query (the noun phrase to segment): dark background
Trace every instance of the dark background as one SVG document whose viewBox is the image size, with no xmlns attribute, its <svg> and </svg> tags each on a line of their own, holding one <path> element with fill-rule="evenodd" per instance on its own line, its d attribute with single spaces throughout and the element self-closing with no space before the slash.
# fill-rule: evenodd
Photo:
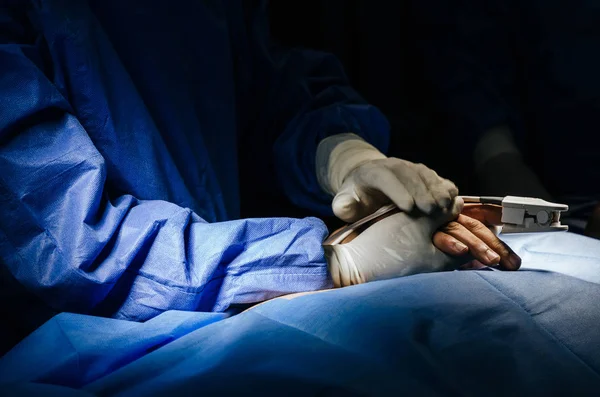
<svg viewBox="0 0 600 397">
<path fill-rule="evenodd" d="M 513 195 L 537 197 L 574 206 L 584 202 L 598 202 L 600 196 L 600 2 L 592 0 L 536 0 L 442 1 L 410 0 L 388 1 L 344 0 L 306 1 L 270 1 L 269 7 L 272 39 L 285 46 L 311 48 L 332 53 L 340 59 L 352 85 L 367 101 L 381 109 L 391 124 L 391 145 L 387 155 L 421 163 L 456 183 L 462 195 Z M 489 114 L 497 110 L 506 111 L 506 120 L 523 156 L 499 162 L 497 157 L 486 163 L 484 177 L 475 175 L 472 150 L 480 134 L 493 126 L 465 124 L 465 114 L 484 123 L 494 123 Z M 453 80 L 466 81 L 466 101 L 454 92 L 444 101 L 441 86 L 453 86 Z M 311 215 L 295 209 L 280 211 L 295 217 Z"/>
<path fill-rule="evenodd" d="M 353 86 L 367 101 L 381 109 L 388 118 L 392 128 L 392 139 L 389 155 L 425 164 L 443 176 L 453 180 L 464 194 L 468 192 L 473 179 L 469 172 L 470 159 L 452 159 L 445 149 L 449 138 L 444 132 L 443 116 L 435 112 L 431 102 L 430 88 L 422 71 L 422 63 L 414 44 L 414 34 L 419 30 L 414 21 L 411 3 L 406 1 L 369 1 L 353 0 L 291 1 L 272 1 L 269 6 L 271 29 L 274 41 L 291 47 L 306 47 L 326 51 L 334 54 L 340 59 Z"/>
<path fill-rule="evenodd" d="M 391 140 L 388 155 L 427 165 L 442 176 L 456 183 L 462 194 L 472 194 L 475 179 L 470 170 L 471 158 L 465 159 L 446 149 L 451 146 L 442 114 L 436 112 L 431 99 L 430 87 L 422 66 L 423 61 L 418 54 L 414 37 L 419 28 L 415 23 L 410 1 L 388 1 L 345 0 L 309 1 L 288 0 L 284 1 L 271 1 L 268 8 L 273 42 L 284 46 L 315 49 L 332 53 L 340 60 L 353 87 L 371 104 L 376 106 L 386 115 L 391 126 Z M 273 202 L 245 196 L 242 200 L 242 215 L 251 217 L 260 216 L 267 213 L 298 217 L 315 216 L 308 211 L 280 201 Z M 332 231 L 344 224 L 334 217 L 321 217 Z"/>
</svg>

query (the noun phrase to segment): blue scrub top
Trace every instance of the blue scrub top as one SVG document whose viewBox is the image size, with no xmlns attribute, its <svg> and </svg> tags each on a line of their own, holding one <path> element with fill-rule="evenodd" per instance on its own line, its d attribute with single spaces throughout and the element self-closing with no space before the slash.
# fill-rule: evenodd
<svg viewBox="0 0 600 397">
<path fill-rule="evenodd" d="M 329 135 L 352 131 L 385 152 L 390 131 L 385 117 L 350 88 L 339 63 L 331 54 L 276 48 L 270 44 L 264 2 L 255 1 L 106 1 L 55 0 L 18 2 L 0 12 L 0 258 L 12 276 L 56 310 L 79 312 L 142 321 L 168 310 L 225 311 L 230 305 L 255 302 L 292 292 L 331 287 L 321 246 L 328 230 L 318 218 L 239 219 L 239 169 L 256 187 L 256 192 L 283 191 L 294 204 L 320 214 L 330 214 L 330 199 L 317 185 L 314 160 L 317 143 Z"/>
</svg>

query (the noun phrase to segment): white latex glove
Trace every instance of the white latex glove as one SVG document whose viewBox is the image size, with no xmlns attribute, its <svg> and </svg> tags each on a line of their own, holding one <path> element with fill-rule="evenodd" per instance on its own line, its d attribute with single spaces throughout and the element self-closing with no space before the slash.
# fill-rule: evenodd
<svg viewBox="0 0 600 397">
<path fill-rule="evenodd" d="M 336 288 L 378 280 L 406 276 L 414 274 L 450 270 L 457 262 L 436 248 L 432 241 L 432 237 L 436 230 L 458 216 L 462 210 L 464 204 L 461 198 L 456 198 L 450 209 L 441 210 L 429 216 L 423 215 L 416 217 L 403 213 L 394 214 L 372 225 L 349 243 L 324 247 L 330 273 Z"/>
<path fill-rule="evenodd" d="M 418 164 L 395 158 L 389 158 L 356 135 L 348 133 L 331 136 L 322 141 L 318 146 L 316 159 L 317 175 L 319 183 L 323 190 L 334 196 L 332 205 L 335 216 L 347 222 L 353 222 L 373 213 L 384 205 L 393 202 L 403 211 L 410 212 L 415 206 L 424 213 L 429 214 L 437 208 L 448 208 L 458 193 L 456 186 L 448 180 L 440 177 L 432 170 L 422 164 Z"/>
</svg>

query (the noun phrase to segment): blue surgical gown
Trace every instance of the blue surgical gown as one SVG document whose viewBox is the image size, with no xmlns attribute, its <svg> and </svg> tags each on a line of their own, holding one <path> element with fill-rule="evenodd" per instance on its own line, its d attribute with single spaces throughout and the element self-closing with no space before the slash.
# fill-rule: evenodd
<svg viewBox="0 0 600 397">
<path fill-rule="evenodd" d="M 328 288 L 330 284 L 321 244 L 328 231 L 320 220 L 283 218 L 239 219 L 241 173 L 255 188 L 257 200 L 281 190 L 295 204 L 318 214 L 329 214 L 330 198 L 321 191 L 316 181 L 314 159 L 317 145 L 325 136 L 352 131 L 385 152 L 389 140 L 387 121 L 376 108 L 367 104 L 349 85 L 337 60 L 326 53 L 276 48 L 269 42 L 265 3 L 258 1 L 187 1 L 52 0 L 46 1 L 19 1 L 0 9 L 0 258 L 3 265 L 18 282 L 57 311 L 69 311 L 142 321 L 168 310 L 223 311 L 232 305 L 255 302 L 291 292 Z"/>
</svg>

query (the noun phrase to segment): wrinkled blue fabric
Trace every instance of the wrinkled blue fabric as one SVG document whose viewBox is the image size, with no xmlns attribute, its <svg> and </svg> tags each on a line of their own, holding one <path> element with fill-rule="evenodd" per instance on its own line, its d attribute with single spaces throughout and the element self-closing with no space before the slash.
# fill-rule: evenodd
<svg viewBox="0 0 600 397">
<path fill-rule="evenodd" d="M 68 387 L 69 392 L 104 396 L 139 395 L 270 395 L 426 395 L 447 396 L 470 395 L 520 395 L 527 396 L 574 395 L 595 396 L 600 388 L 600 333 L 596 330 L 600 318 L 599 241 L 565 233 L 509 236 L 519 255 L 523 256 L 523 270 L 516 272 L 463 271 L 418 275 L 323 292 L 302 297 L 276 299 L 228 319 L 217 313 L 166 312 L 143 324 L 64 313 L 53 318 L 0 360 L 0 389 L 28 395 Z"/>
<path fill-rule="evenodd" d="M 367 104 L 349 86 L 338 61 L 330 55 L 310 51 L 284 50 L 270 46 L 264 2 L 222 1 L 110 1 L 48 0 L 16 3 L 0 10 L 0 257 L 13 276 L 56 310 L 95 314 L 133 320 L 146 320 L 168 310 L 223 311 L 233 304 L 254 302 L 290 292 L 330 287 L 321 243 L 327 232 L 323 223 L 315 218 L 239 219 L 239 168 L 256 186 L 257 196 L 283 190 L 291 201 L 318 214 L 330 214 L 330 198 L 319 189 L 314 169 L 315 146 L 326 136 L 352 130 L 385 152 L 388 138 L 388 123 L 377 109 Z"/>
</svg>

